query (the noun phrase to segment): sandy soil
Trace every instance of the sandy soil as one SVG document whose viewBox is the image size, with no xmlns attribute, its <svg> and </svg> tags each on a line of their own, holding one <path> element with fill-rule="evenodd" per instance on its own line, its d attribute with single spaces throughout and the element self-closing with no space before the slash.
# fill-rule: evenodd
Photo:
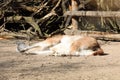
<svg viewBox="0 0 120 80">
<path fill-rule="evenodd" d="M 120 42 L 109 42 L 101 46 L 107 55 L 101 56 L 96 56 L 82 57 L 84 56 L 78 57 L 72 57 L 72 59 L 70 59 L 67 57 L 59 57 L 47 56 L 29 55 L 22 55 L 17 52 L 16 53 L 16 48 L 15 41 L 17 40 L 0 40 L 0 80 L 120 80 Z"/>
</svg>

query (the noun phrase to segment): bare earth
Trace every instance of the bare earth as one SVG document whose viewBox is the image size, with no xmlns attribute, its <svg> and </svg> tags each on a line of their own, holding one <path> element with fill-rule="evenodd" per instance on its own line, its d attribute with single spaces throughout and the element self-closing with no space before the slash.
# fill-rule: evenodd
<svg viewBox="0 0 120 80">
<path fill-rule="evenodd" d="M 72 57 L 72 59 L 69 59 L 69 57 L 59 57 L 47 56 L 29 55 L 21 55 L 20 53 L 16 52 L 16 48 L 15 41 L 17 40 L 0 40 L 0 80 L 120 80 L 120 42 L 109 42 L 101 46 L 106 54 L 108 54 L 109 55 L 99 56 L 95 56 L 83 57 L 85 56 L 77 57 Z"/>
</svg>

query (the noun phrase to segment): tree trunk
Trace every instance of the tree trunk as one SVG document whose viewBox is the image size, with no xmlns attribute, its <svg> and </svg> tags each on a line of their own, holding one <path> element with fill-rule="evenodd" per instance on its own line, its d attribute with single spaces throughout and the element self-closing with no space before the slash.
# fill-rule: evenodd
<svg viewBox="0 0 120 80">
<path fill-rule="evenodd" d="M 72 27 L 73 25 L 72 29 L 74 30 L 77 30 L 78 28 L 78 21 L 76 16 L 72 15 Z M 78 5 L 77 0 L 71 0 L 71 11 L 78 11 Z"/>
</svg>

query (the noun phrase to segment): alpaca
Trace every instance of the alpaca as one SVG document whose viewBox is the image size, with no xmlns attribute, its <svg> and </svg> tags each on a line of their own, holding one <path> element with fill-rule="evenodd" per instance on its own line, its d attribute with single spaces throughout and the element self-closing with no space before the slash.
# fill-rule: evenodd
<svg viewBox="0 0 120 80">
<path fill-rule="evenodd" d="M 81 56 L 96 55 L 102 55 L 104 53 L 99 44 L 95 38 L 86 36 L 74 35 L 57 35 L 50 38 L 47 38 L 47 39 L 38 43 L 32 44 L 34 45 L 24 47 L 22 48 L 19 46 L 22 45 L 23 47 L 24 42 L 23 44 L 19 44 L 17 48 L 19 52 L 25 53 L 28 54 L 46 55 L 59 56 L 70 56 L 68 55 L 75 56 Z"/>
</svg>

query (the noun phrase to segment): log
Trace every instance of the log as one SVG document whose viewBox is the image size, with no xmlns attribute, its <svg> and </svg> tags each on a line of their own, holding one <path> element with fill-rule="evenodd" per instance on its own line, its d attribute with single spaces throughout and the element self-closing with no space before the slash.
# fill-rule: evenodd
<svg viewBox="0 0 120 80">
<path fill-rule="evenodd" d="M 67 35 L 75 35 L 88 36 L 93 37 L 100 40 L 111 41 L 120 41 L 120 34 L 111 33 L 107 32 L 93 31 L 87 31 L 75 30 L 71 30 L 67 29 L 63 32 Z"/>
<path fill-rule="evenodd" d="M 18 34 L 11 32 L 1 32 L 0 35 L 0 40 L 7 39 L 26 39 L 27 40 L 28 39 L 28 35 L 26 34 L 23 35 L 23 33 L 18 33 Z"/>
<path fill-rule="evenodd" d="M 64 13 L 64 16 L 84 16 L 97 17 L 120 17 L 120 11 L 66 11 L 68 12 Z"/>
</svg>

